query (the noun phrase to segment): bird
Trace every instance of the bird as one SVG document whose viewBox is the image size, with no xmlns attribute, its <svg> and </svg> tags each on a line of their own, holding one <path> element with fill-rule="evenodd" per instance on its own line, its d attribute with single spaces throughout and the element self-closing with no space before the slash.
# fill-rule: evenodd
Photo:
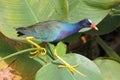
<svg viewBox="0 0 120 80">
<path fill-rule="evenodd" d="M 38 48 L 39 48 L 41 49 L 34 52 L 30 53 L 35 55 L 33 57 L 37 56 L 41 53 L 43 53 L 45 56 L 46 52 L 45 48 L 43 48 L 39 45 L 31 40 L 33 38 L 39 39 L 44 42 L 58 42 L 76 33 L 83 28 L 89 28 L 98 30 L 98 29 L 95 25 L 90 19 L 86 18 L 87 19 L 80 20 L 79 22 L 73 23 L 66 22 L 64 21 L 52 20 L 41 22 L 39 22 L 35 24 L 29 26 L 16 28 L 17 33 L 18 35 L 16 36 L 21 37 L 25 37 L 28 42 L 32 44 Z M 54 50 L 54 56 L 64 64 L 65 65 L 60 67 L 64 67 L 67 68 L 73 73 L 75 72 L 85 77 L 86 75 L 80 72 L 75 69 L 76 68 L 74 67 L 78 65 L 73 66 L 72 66 L 65 61 L 59 56 L 57 55 L 56 48 Z"/>
<path fill-rule="evenodd" d="M 67 37 L 77 32 L 81 29 L 86 27 L 94 29 L 98 30 L 97 29 L 97 28 L 92 22 L 90 19 L 86 19 L 82 20 L 79 22 L 73 24 L 67 23 L 69 22 L 55 21 L 56 20 L 48 21 L 40 22 L 36 24 L 26 27 L 21 27 L 16 29 L 17 31 L 18 37 L 23 36 L 25 37 L 32 36 L 35 38 L 39 39 L 44 42 L 56 42 L 62 40 Z"/>
</svg>

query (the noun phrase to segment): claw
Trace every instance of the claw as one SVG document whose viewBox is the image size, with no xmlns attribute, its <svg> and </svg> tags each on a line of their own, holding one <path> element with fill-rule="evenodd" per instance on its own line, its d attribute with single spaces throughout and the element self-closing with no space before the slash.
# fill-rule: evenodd
<svg viewBox="0 0 120 80">
<path fill-rule="evenodd" d="M 76 67 L 69 65 L 59 65 L 58 68 L 67 68 L 73 73 L 75 73 L 74 67 L 75 69 Z"/>
<path fill-rule="evenodd" d="M 35 55 L 31 55 L 28 57 L 33 58 L 34 58 L 38 56 L 40 54 L 33 54 Z"/>
<path fill-rule="evenodd" d="M 37 50 L 33 52 L 30 52 L 30 54 L 36 54 L 41 52 L 38 50 Z"/>
<path fill-rule="evenodd" d="M 54 56 L 58 59 L 63 63 L 63 65 L 59 65 L 58 68 L 67 68 L 70 72 L 74 73 L 78 73 L 80 75 L 84 77 L 88 77 L 86 75 L 82 73 L 75 69 L 75 68 L 79 66 L 79 64 L 77 64 L 73 66 L 72 66 L 65 61 L 60 57 L 58 56 L 56 52 L 56 47 L 54 50 Z"/>
<path fill-rule="evenodd" d="M 73 66 L 75 68 L 79 66 L 81 64 L 77 64 Z"/>
</svg>

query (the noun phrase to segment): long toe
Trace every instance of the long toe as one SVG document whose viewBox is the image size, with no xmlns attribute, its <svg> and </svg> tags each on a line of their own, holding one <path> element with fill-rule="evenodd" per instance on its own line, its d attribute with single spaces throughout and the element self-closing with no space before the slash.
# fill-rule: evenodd
<svg viewBox="0 0 120 80">
<path fill-rule="evenodd" d="M 65 65 L 59 65 L 58 68 L 65 68 L 69 69 L 72 73 L 75 73 L 75 69 L 76 65 L 75 66 L 67 65 L 69 64 Z"/>
<path fill-rule="evenodd" d="M 46 49 L 45 48 L 41 48 L 40 52 L 42 55 L 46 55 Z"/>
<path fill-rule="evenodd" d="M 73 66 L 75 68 L 79 66 L 81 64 L 77 64 Z"/>
<path fill-rule="evenodd" d="M 88 77 L 86 75 L 75 69 L 75 68 L 79 66 L 79 64 L 77 64 L 73 66 L 72 66 L 68 64 L 66 65 L 59 65 L 58 68 L 67 68 L 70 72 L 74 74 L 75 73 L 76 73 L 84 77 Z"/>
<path fill-rule="evenodd" d="M 37 50 L 33 52 L 30 52 L 30 54 L 37 54 L 41 52 L 38 50 Z"/>
<path fill-rule="evenodd" d="M 40 54 L 37 53 L 33 55 L 30 55 L 30 58 L 34 58 L 38 56 Z"/>
</svg>

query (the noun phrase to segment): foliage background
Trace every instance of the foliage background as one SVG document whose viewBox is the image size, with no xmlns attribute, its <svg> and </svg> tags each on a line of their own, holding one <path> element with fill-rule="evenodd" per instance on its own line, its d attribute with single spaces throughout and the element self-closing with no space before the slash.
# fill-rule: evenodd
<svg viewBox="0 0 120 80">
<path fill-rule="evenodd" d="M 95 61 L 102 73 L 103 79 L 106 80 L 119 80 L 120 68 L 120 63 L 119 65 L 120 59 L 119 55 L 120 53 L 119 49 L 120 43 L 119 41 L 120 37 L 120 27 L 119 29 L 120 23 L 120 0 L 90 0 L 55 0 L 57 1 L 51 0 L 4 0 L 0 0 L 0 33 L 1 31 L 0 40 L 0 57 L 3 57 L 20 50 L 25 49 L 30 47 L 29 45 L 25 43 L 25 38 L 21 38 L 17 37 L 16 31 L 15 28 L 19 28 L 18 27 L 31 25 L 36 23 L 48 20 L 59 20 L 66 21 L 72 23 L 78 22 L 79 21 L 85 18 L 89 18 L 96 24 L 99 29 L 99 31 L 89 31 L 85 32 L 83 31 L 89 29 L 85 29 L 81 31 L 75 35 L 66 39 L 65 41 L 69 42 L 70 44 L 67 48 L 67 53 L 71 51 L 76 53 L 81 54 Z M 17 65 L 13 68 L 20 73 L 23 79 L 24 80 L 34 80 L 35 73 L 36 75 L 36 80 L 39 80 L 39 76 L 44 75 L 38 72 L 39 68 L 41 71 L 41 66 L 42 66 L 41 61 L 37 58 L 33 60 L 29 58 L 28 59 L 29 54 L 24 54 L 13 57 L 13 58 L 17 58 L 17 62 L 13 63 Z M 87 43 L 83 44 L 80 38 L 81 36 L 79 35 L 84 35 L 87 39 Z M 70 62 L 77 62 L 74 58 L 75 54 L 69 61 L 68 55 L 64 58 Z M 8 59 L 7 58 L 8 65 L 12 59 L 12 58 Z M 43 41 L 37 40 L 35 39 L 36 42 L 40 43 Z M 89 78 L 88 80 L 90 80 L 98 79 L 97 77 L 93 79 Z M 66 47 L 63 49 L 62 53 L 66 53 L 64 50 Z M 48 77 L 44 76 L 44 80 L 48 80 L 46 78 Z M 63 45 L 60 47 L 58 47 L 58 50 L 62 47 L 63 47 Z M 65 75 L 62 75 L 62 78 L 65 78 Z M 42 67 L 42 70 L 45 70 L 43 69 L 47 67 Z M 91 72 L 89 72 L 85 74 L 91 74 Z M 56 77 L 53 75 L 55 78 L 52 80 L 56 80 Z M 89 67 L 90 70 L 94 67 Z M 109 71 L 105 69 L 110 68 Z M 76 78 L 76 80 L 78 80 L 81 78 Z M 73 80 L 72 78 L 67 78 L 66 80 L 68 79 L 72 79 Z M 59 52 L 57 53 L 61 53 L 61 51 L 57 51 Z M 84 62 L 80 62 L 81 65 Z M 54 70 L 54 68 L 53 68 L 49 70 Z M 51 78 L 51 75 L 47 76 Z M 98 58 L 98 57 L 102 57 L 103 58 Z M 58 73 L 59 74 L 64 74 L 62 73 Z M 37 75 L 36 73 L 38 70 Z M 107 77 L 110 76 L 111 74 L 111 77 Z M 83 32 L 85 33 L 81 33 L 83 34 L 80 33 Z M 80 66 L 79 69 L 81 69 Z M 51 63 L 50 66 L 52 65 Z"/>
</svg>

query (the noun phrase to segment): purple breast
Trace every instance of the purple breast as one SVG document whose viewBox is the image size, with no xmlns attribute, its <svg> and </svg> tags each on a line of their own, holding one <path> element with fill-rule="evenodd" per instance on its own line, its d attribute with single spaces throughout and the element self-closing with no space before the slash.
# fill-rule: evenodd
<svg viewBox="0 0 120 80">
<path fill-rule="evenodd" d="M 73 34 L 75 34 L 71 31 L 72 32 L 68 31 L 70 32 L 63 30 L 59 33 L 59 35 L 56 40 L 57 41 L 63 40 L 65 38 Z"/>
</svg>

